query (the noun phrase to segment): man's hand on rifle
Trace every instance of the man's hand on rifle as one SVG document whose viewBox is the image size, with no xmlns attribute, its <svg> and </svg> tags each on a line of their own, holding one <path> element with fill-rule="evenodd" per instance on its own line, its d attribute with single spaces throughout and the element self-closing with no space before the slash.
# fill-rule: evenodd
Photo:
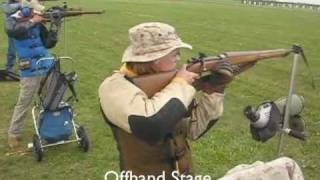
<svg viewBox="0 0 320 180">
<path fill-rule="evenodd" d="M 222 93 L 224 92 L 224 90 L 229 83 L 233 80 L 233 71 L 234 73 L 233 67 L 230 63 L 226 62 L 219 62 L 217 66 L 217 67 L 216 71 L 209 75 L 205 76 L 200 79 L 200 86 L 202 91 L 208 94 L 211 94 L 215 92 Z"/>
<path fill-rule="evenodd" d="M 232 65 L 233 67 L 233 71 L 234 75 L 237 75 L 244 71 L 245 71 L 250 68 L 254 66 L 255 65 L 257 61 L 253 61 L 253 62 L 246 63 L 237 65 Z"/>
<path fill-rule="evenodd" d="M 191 72 L 187 70 L 186 69 L 187 65 L 183 65 L 181 69 L 177 72 L 176 77 L 176 78 L 180 78 L 184 80 L 189 84 L 191 84 L 197 79 L 199 79 L 199 75 L 195 73 Z"/>
<path fill-rule="evenodd" d="M 226 62 L 219 62 L 217 65 L 216 73 L 218 73 L 222 75 L 223 75 L 224 79 L 227 80 L 232 81 L 233 77 L 233 73 L 234 71 L 233 67 L 230 63 Z"/>
</svg>

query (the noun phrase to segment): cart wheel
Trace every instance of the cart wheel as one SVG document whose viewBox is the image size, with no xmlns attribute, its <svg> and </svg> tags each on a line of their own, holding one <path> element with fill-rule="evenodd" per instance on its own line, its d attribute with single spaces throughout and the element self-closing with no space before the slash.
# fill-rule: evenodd
<svg viewBox="0 0 320 180">
<path fill-rule="evenodd" d="M 90 142 L 85 130 L 83 126 L 80 126 L 77 130 L 77 134 L 80 139 L 80 146 L 84 152 L 87 152 L 89 150 L 90 146 Z"/>
<path fill-rule="evenodd" d="M 40 162 L 42 160 L 43 154 L 43 148 L 42 150 L 40 140 L 38 136 L 39 135 L 34 134 L 33 139 L 33 152 L 35 157 L 38 162 Z"/>
</svg>

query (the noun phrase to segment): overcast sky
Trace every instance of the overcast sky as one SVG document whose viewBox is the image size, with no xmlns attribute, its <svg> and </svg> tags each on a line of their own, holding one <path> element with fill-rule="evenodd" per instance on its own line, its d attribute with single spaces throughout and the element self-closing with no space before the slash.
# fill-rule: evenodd
<svg viewBox="0 0 320 180">
<path fill-rule="evenodd" d="M 320 0 L 278 0 L 276 1 L 289 2 L 299 2 L 303 3 L 316 4 L 320 5 Z"/>
</svg>

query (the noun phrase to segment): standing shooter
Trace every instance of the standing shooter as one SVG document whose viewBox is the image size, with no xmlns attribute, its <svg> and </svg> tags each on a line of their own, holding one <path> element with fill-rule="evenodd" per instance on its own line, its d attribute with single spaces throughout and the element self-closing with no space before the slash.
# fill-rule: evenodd
<svg viewBox="0 0 320 180">
<path fill-rule="evenodd" d="M 25 1 L 27 0 L 20 0 L 21 6 L 19 11 L 9 16 L 6 26 L 6 30 L 9 37 L 14 39 L 14 43 L 19 59 L 20 77 L 21 75 L 20 84 L 20 91 L 18 101 L 14 109 L 14 110 L 10 126 L 8 132 L 8 144 L 10 148 L 17 148 L 21 139 L 23 124 L 27 114 L 27 111 L 33 99 L 34 95 L 39 88 L 42 77 L 46 75 L 48 71 L 53 64 L 53 58 L 46 58 L 51 57 L 41 38 L 41 22 L 45 19 L 39 15 L 43 12 L 44 8 L 37 0 Z M 47 60 L 38 61 L 43 58 Z"/>
</svg>

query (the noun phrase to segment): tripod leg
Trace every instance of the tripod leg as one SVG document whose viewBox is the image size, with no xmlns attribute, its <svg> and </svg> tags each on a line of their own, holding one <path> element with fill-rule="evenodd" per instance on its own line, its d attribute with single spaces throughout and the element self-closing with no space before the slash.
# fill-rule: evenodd
<svg viewBox="0 0 320 180">
<path fill-rule="evenodd" d="M 293 65 L 292 67 L 290 83 L 288 97 L 287 99 L 285 112 L 283 128 L 288 128 L 289 124 L 290 113 L 290 109 L 292 100 L 292 96 L 294 92 L 295 86 L 295 80 L 298 68 L 299 62 L 299 58 L 300 54 L 297 52 L 295 52 L 293 61 Z M 280 133 L 280 135 L 278 147 L 278 156 L 282 156 L 283 146 L 283 141 L 284 141 L 283 137 L 283 133 Z"/>
</svg>

